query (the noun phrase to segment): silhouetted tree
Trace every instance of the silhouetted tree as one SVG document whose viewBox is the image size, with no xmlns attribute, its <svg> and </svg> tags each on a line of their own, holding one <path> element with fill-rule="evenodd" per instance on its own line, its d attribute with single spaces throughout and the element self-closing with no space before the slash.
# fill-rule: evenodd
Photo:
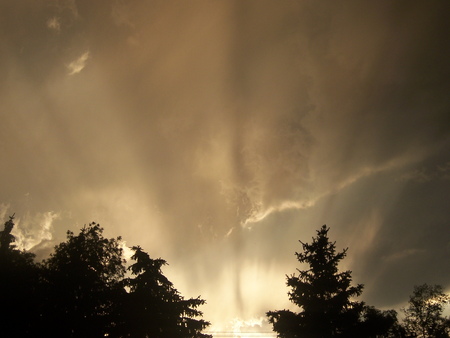
<svg viewBox="0 0 450 338">
<path fill-rule="evenodd" d="M 362 293 L 363 285 L 359 284 L 355 286 L 351 285 L 351 271 L 338 272 L 338 263 L 346 256 L 347 248 L 340 252 L 336 252 L 335 242 L 330 242 L 328 236 L 329 229 L 324 225 L 318 231 L 311 244 L 301 242 L 304 251 L 296 254 L 298 261 L 310 265 L 308 270 L 298 270 L 298 275 L 287 276 L 287 285 L 292 289 L 288 294 L 291 301 L 301 309 L 297 314 L 289 310 L 275 311 L 268 311 L 267 315 L 274 331 L 278 333 L 278 337 L 286 338 L 297 337 L 370 337 L 378 335 L 387 335 L 391 325 L 397 320 L 393 313 L 386 313 L 376 312 L 373 308 L 365 307 L 364 303 L 352 300 Z M 383 329 L 374 326 L 375 322 L 382 323 Z"/>
<path fill-rule="evenodd" d="M 103 238 L 103 229 L 96 222 L 82 228 L 78 236 L 69 231 L 67 235 L 67 241 L 55 247 L 55 251 L 43 264 L 44 271 L 45 301 L 41 313 L 42 320 L 39 334 L 48 337 L 144 337 L 209 337 L 200 332 L 210 323 L 194 318 L 203 315 L 196 308 L 206 302 L 200 298 L 185 300 L 162 273 L 161 268 L 166 262 L 161 259 L 152 260 L 140 247 L 133 247 L 134 253 L 132 258 L 135 262 L 129 268 L 132 277 L 124 278 L 125 262 L 122 255 L 121 237 L 114 239 Z"/>
<path fill-rule="evenodd" d="M 34 328 L 37 318 L 37 308 L 38 304 L 37 300 L 38 268 L 34 263 L 34 254 L 17 249 L 14 244 L 15 238 L 11 233 L 15 224 L 14 225 L 14 214 L 4 225 L 4 230 L 0 232 L 0 307 L 1 311 L 0 320 L 0 336 L 5 337 L 19 337 L 32 336 L 31 332 Z"/>
<path fill-rule="evenodd" d="M 15 264 L 20 265 L 24 265 L 28 266 L 33 264 L 33 262 L 35 255 L 31 253 L 24 250 L 18 250 L 14 244 L 15 240 L 15 236 L 11 233 L 15 225 L 14 220 L 14 215 L 10 216 L 8 221 L 4 223 L 4 230 L 0 232 L 0 260 L 5 263 L 13 265 Z"/>
<path fill-rule="evenodd" d="M 126 269 L 120 237 L 111 239 L 104 238 L 103 229 L 99 224 L 93 223 L 83 227 L 78 235 L 68 230 L 66 241 L 57 245 L 48 259 L 39 264 L 33 262 L 34 254 L 16 249 L 14 245 L 15 238 L 11 233 L 14 226 L 14 216 L 11 216 L 0 235 L 0 337 L 131 337 L 206 338 L 211 336 L 201 333 L 210 323 L 199 318 L 203 313 L 197 309 L 206 302 L 199 298 L 184 299 L 169 280 L 162 274 L 161 267 L 167 263 L 161 259 L 152 259 L 139 247 L 134 247 L 133 264 L 128 268 L 131 276 L 124 278 Z"/>
<path fill-rule="evenodd" d="M 360 317 L 361 323 L 357 326 L 359 326 L 356 337 L 365 337 L 369 338 L 386 337 L 404 337 L 405 335 L 404 329 L 399 325 L 397 317 L 397 312 L 394 310 L 389 310 L 383 311 L 376 308 L 372 306 L 366 306 L 365 305 Z"/>
<path fill-rule="evenodd" d="M 124 261 L 119 237 L 115 239 L 107 239 L 103 237 L 103 228 L 98 224 L 92 223 L 82 228 L 76 237 L 72 231 L 67 231 L 67 241 L 55 247 L 55 252 L 44 262 L 46 287 L 45 294 L 47 298 L 42 311 L 42 332 L 45 336 L 58 337 L 101 337 L 108 333 L 109 328 L 118 320 L 114 318 L 116 301 L 120 297 L 121 287 L 120 282 L 125 273 Z"/>
<path fill-rule="evenodd" d="M 434 285 L 422 284 L 424 285 L 415 286 L 413 293 L 410 297 L 408 307 L 404 309 L 405 317 L 404 321 L 407 331 L 411 334 L 421 338 L 434 337 L 441 338 L 450 336 L 450 319 L 442 316 L 445 305 L 450 302 L 450 295 L 443 293 L 443 288 L 439 285 Z"/>
<path fill-rule="evenodd" d="M 123 307 L 124 323 L 120 329 L 122 336 L 142 338 L 149 337 L 200 337 L 205 338 L 210 336 L 200 332 L 210 324 L 195 317 L 202 317 L 202 312 L 196 309 L 206 301 L 199 298 L 185 300 L 161 271 L 161 267 L 165 265 L 166 261 L 162 259 L 153 259 L 138 246 L 134 246 L 132 259 L 136 262 L 128 268 L 134 277 L 125 279 L 125 286 L 129 291 L 124 299 Z"/>
<path fill-rule="evenodd" d="M 4 255 L 6 253 L 10 251 L 14 246 L 10 245 L 15 241 L 15 237 L 11 234 L 11 232 L 14 226 L 14 215 L 12 215 L 8 221 L 4 223 L 4 230 L 0 232 L 0 253 Z"/>
</svg>

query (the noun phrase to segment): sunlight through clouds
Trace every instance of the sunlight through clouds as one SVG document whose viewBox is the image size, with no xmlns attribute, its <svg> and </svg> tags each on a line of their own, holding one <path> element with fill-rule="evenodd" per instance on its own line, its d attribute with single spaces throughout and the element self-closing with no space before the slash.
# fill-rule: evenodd
<svg viewBox="0 0 450 338">
<path fill-rule="evenodd" d="M 75 0 L 35 1 L 5 1 L 0 11 L 2 47 L 0 90 L 0 148 L 3 158 L 1 170 L 0 215 L 6 221 L 11 211 L 16 212 L 16 244 L 24 249 L 64 241 L 66 230 L 78 231 L 83 225 L 95 221 L 105 228 L 105 237 L 122 236 L 126 256 L 132 254 L 124 245 L 140 245 L 154 257 L 160 256 L 170 263 L 166 270 L 183 295 L 205 297 L 205 319 L 221 330 L 234 331 L 230 322 L 243 323 L 252 318 L 264 318 L 265 311 L 289 306 L 284 275 L 295 272 L 298 240 L 307 241 L 323 223 L 328 225 L 340 248 L 349 246 L 347 265 L 366 286 L 364 301 L 387 308 L 404 300 L 411 285 L 424 279 L 449 287 L 450 274 L 440 268 L 449 251 L 448 210 L 450 168 L 449 71 L 449 29 L 448 3 L 411 2 L 403 7 L 387 1 L 362 2 L 268 1 L 101 1 Z"/>
<path fill-rule="evenodd" d="M 53 222 L 61 216 L 57 213 L 53 212 L 39 213 L 33 216 L 29 215 L 24 217 L 18 216 L 15 220 L 15 226 L 12 232 L 16 239 L 15 242 L 16 247 L 20 250 L 31 250 L 43 243 L 51 241 L 53 238 Z"/>
<path fill-rule="evenodd" d="M 67 67 L 69 71 L 68 75 L 73 75 L 81 72 L 85 67 L 87 62 L 90 57 L 90 52 L 86 51 L 78 58 L 67 65 Z"/>
</svg>

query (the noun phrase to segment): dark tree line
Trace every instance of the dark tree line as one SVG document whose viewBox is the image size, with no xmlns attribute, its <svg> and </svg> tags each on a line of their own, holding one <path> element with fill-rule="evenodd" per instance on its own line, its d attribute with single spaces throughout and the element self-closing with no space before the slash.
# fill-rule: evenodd
<svg viewBox="0 0 450 338">
<path fill-rule="evenodd" d="M 201 297 L 185 299 L 164 275 L 161 269 L 166 263 L 163 259 L 153 259 L 138 246 L 132 248 L 135 254 L 131 257 L 132 265 L 126 266 L 119 237 L 114 239 L 103 238 L 103 229 L 99 224 L 93 223 L 83 227 L 78 235 L 68 231 L 66 241 L 57 245 L 49 258 L 40 263 L 34 263 L 34 254 L 18 250 L 14 245 L 15 238 L 11 233 L 14 226 L 14 216 L 11 216 L 0 233 L 0 337 L 7 337 L 186 337 L 205 338 L 211 336 L 201 333 L 210 323 L 200 318 L 203 314 L 197 308 L 206 302 Z"/>
<path fill-rule="evenodd" d="M 398 337 L 448 338 L 450 334 L 450 320 L 442 315 L 445 304 L 449 302 L 449 296 L 443 293 L 442 287 L 426 285 L 416 286 L 406 309 L 402 309 L 405 315 L 403 323 L 399 322 L 396 311 L 392 310 L 382 311 L 355 299 L 362 294 L 363 284 L 352 285 L 351 271 L 339 272 L 338 264 L 346 256 L 347 248 L 337 253 L 335 242 L 331 242 L 328 237 L 329 228 L 324 225 L 317 232 L 317 236 L 313 238 L 312 243 L 301 243 L 303 251 L 296 254 L 298 261 L 307 264 L 309 268 L 305 270 L 297 270 L 298 274 L 287 276 L 287 286 L 291 288 L 288 294 L 290 301 L 299 307 L 299 312 L 295 313 L 289 310 L 270 311 L 266 314 L 279 338 L 295 338 L 299 337 L 312 338 L 345 337 L 345 338 Z"/>
<path fill-rule="evenodd" d="M 68 230 L 66 241 L 57 245 L 49 258 L 39 263 L 34 262 L 34 254 L 16 249 L 14 243 L 15 239 L 11 232 L 14 226 L 14 214 L 5 224 L 0 236 L 0 337 L 105 337 L 206 338 L 210 336 L 201 332 L 210 324 L 201 318 L 203 314 L 198 308 L 206 302 L 201 297 L 185 299 L 161 271 L 166 262 L 161 258 L 153 259 L 139 246 L 131 247 L 134 253 L 130 263 L 125 262 L 120 237 L 108 239 L 103 237 L 103 229 L 99 224 L 93 223 L 83 227 L 77 236 Z M 337 253 L 335 242 L 331 242 L 328 237 L 329 228 L 324 225 L 317 232 L 311 243 L 301 243 L 303 251 L 295 254 L 298 260 L 309 267 L 287 277 L 289 299 L 300 309 L 297 313 L 289 310 L 268 311 L 267 316 L 279 338 L 303 338 L 353 337 L 364 338 L 395 337 L 448 338 L 450 334 L 450 320 L 442 315 L 445 304 L 450 303 L 450 298 L 439 285 L 421 285 L 415 287 L 407 308 L 403 309 L 405 317 L 400 323 L 394 310 L 382 311 L 355 299 L 363 292 L 363 284 L 352 285 L 351 271 L 339 271 L 338 264 L 346 256 L 347 248 Z"/>
</svg>

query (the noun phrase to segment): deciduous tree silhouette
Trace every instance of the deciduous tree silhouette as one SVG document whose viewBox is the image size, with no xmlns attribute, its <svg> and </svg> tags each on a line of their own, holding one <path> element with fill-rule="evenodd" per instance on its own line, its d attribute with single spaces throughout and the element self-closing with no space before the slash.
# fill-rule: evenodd
<svg viewBox="0 0 450 338">
<path fill-rule="evenodd" d="M 296 254 L 298 261 L 310 265 L 308 270 L 298 270 L 298 275 L 287 276 L 287 285 L 292 289 L 288 294 L 291 301 L 300 308 L 300 312 L 296 313 L 288 310 L 266 312 L 269 320 L 278 336 L 283 338 L 300 337 L 368 337 L 387 334 L 396 319 L 395 312 L 388 313 L 378 312 L 353 299 L 362 293 L 363 285 L 359 284 L 352 286 L 351 271 L 338 272 L 338 263 L 346 256 L 347 248 L 340 252 L 336 252 L 335 242 L 330 242 L 328 236 L 329 229 L 324 225 L 318 231 L 311 244 L 301 242 L 304 251 Z M 376 321 L 383 324 L 383 329 L 371 325 Z"/>
<path fill-rule="evenodd" d="M 450 302 L 450 296 L 443 292 L 442 286 L 438 285 L 434 285 L 422 284 L 424 285 L 415 286 L 413 293 L 410 297 L 408 307 L 404 309 L 405 317 L 404 321 L 407 331 L 417 337 L 425 338 L 432 337 L 441 338 L 450 336 L 450 319 L 442 316 L 444 306 Z"/>
<path fill-rule="evenodd" d="M 55 251 L 42 265 L 43 276 L 41 286 L 43 307 L 39 311 L 40 324 L 35 331 L 35 336 L 58 337 L 183 337 L 210 337 L 200 332 L 210 323 L 194 318 L 203 315 L 196 308 L 206 302 L 199 298 L 185 300 L 162 273 L 161 268 L 166 262 L 161 259 L 152 260 L 140 247 L 133 247 L 134 253 L 132 258 L 135 262 L 129 268 L 132 277 L 125 278 L 125 261 L 123 260 L 121 238 L 107 239 L 103 237 L 103 228 L 98 224 L 93 223 L 83 227 L 78 235 L 68 231 L 66 241 L 55 247 Z"/>
<path fill-rule="evenodd" d="M 114 317 L 116 301 L 120 296 L 121 288 L 120 282 L 125 272 L 124 261 L 119 237 L 115 239 L 107 239 L 103 237 L 103 228 L 98 224 L 92 223 L 87 226 L 83 227 L 78 235 L 68 231 L 66 241 L 55 247 L 55 251 L 43 264 L 45 271 L 45 304 L 42 310 L 42 330 L 46 336 L 59 337 L 101 337 L 108 333 L 109 329 L 118 320 Z"/>
<path fill-rule="evenodd" d="M 355 337 L 371 337 L 375 338 L 382 337 L 405 337 L 405 331 L 403 327 L 399 324 L 397 317 L 397 312 L 394 310 L 387 310 L 383 311 L 376 308 L 372 306 L 364 306 L 360 319 L 359 327 L 356 333 Z"/>
</svg>

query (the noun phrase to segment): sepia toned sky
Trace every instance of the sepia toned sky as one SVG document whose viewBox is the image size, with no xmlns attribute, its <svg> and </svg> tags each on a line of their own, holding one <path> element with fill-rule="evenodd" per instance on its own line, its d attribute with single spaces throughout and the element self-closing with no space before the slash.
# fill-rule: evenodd
<svg viewBox="0 0 450 338">
<path fill-rule="evenodd" d="M 202 310 L 216 331 L 271 331 L 264 318 L 265 311 L 291 308 L 284 277 L 300 268 L 293 252 L 302 250 L 298 240 L 309 241 L 322 224 L 327 224 L 338 249 L 350 247 L 341 269 L 352 269 L 354 282 L 366 284 L 361 299 L 382 309 L 401 308 L 416 283 L 440 284 L 449 291 L 450 223 L 450 11 L 448 1 L 411 1 L 211 0 L 176 1 L 150 0 L 30 0 L 14 1 L 0 0 L 0 217 L 3 222 L 15 212 L 17 244 L 44 258 L 70 229 L 75 231 L 92 220 L 101 224 L 109 237 L 121 236 L 127 245 L 141 245 L 153 258 L 162 257 L 171 264 L 163 271 L 186 298 L 200 296 L 208 301 Z"/>
</svg>

